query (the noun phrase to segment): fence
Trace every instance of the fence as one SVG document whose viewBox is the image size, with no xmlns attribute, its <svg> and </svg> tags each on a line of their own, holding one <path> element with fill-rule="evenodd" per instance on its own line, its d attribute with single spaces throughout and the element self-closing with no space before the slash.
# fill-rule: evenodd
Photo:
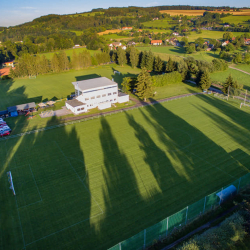
<svg viewBox="0 0 250 250">
<path fill-rule="evenodd" d="M 238 192 L 244 189 L 248 185 L 250 184 L 250 172 L 235 181 L 225 186 L 211 194 L 192 204 L 186 207 L 180 211 L 170 216 L 156 224 L 142 231 L 126 240 L 125 240 L 108 249 L 111 250 L 140 250 L 144 249 L 148 247 L 160 239 L 168 237 L 175 229 L 180 228 L 195 219 L 199 216 L 221 204 L 223 201 L 223 196 L 218 196 L 217 194 L 226 188 L 232 185 L 236 188 Z"/>
</svg>

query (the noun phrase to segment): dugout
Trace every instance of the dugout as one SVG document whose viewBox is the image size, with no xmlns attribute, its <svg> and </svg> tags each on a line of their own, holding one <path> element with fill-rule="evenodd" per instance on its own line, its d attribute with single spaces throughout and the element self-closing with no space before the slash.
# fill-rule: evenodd
<svg viewBox="0 0 250 250">
<path fill-rule="evenodd" d="M 6 110 L 2 111 L 0 111 L 0 118 L 3 118 L 8 117 L 8 111 Z"/>
<path fill-rule="evenodd" d="M 220 200 L 220 204 L 226 201 L 231 198 L 237 194 L 237 190 L 235 186 L 233 185 L 231 185 L 229 186 L 216 194 L 219 198 Z"/>
</svg>

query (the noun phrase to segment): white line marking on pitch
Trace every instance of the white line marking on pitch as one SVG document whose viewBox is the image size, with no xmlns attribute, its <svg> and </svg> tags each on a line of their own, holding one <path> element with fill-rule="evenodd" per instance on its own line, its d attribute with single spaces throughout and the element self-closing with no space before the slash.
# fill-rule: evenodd
<svg viewBox="0 0 250 250">
<path fill-rule="evenodd" d="M 87 191 L 90 195 L 91 198 L 92 196 L 94 200 L 99 208 L 102 212 L 102 214 L 104 213 L 102 209 L 99 204 L 91 193 L 90 191 L 86 186 L 81 178 L 78 174 L 77 172 L 68 159 L 60 147 L 56 141 L 54 141 L 57 146 L 61 152 L 64 156 L 67 161 L 70 165 L 74 172 L 75 172 L 79 179 L 82 183 Z"/>
</svg>

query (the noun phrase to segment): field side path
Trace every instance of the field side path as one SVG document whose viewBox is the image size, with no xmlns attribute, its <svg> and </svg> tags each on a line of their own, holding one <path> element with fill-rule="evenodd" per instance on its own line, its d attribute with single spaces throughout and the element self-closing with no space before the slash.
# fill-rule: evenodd
<svg viewBox="0 0 250 250">
<path fill-rule="evenodd" d="M 233 207 L 224 212 L 219 215 L 214 219 L 213 219 L 205 224 L 194 230 L 189 233 L 181 238 L 177 240 L 171 244 L 161 249 L 162 250 L 167 250 L 172 248 L 179 244 L 185 240 L 189 238 L 195 234 L 196 234 L 204 230 L 205 229 L 211 228 L 211 225 L 212 223 L 228 214 L 235 210 L 235 209 L 239 207 L 239 205 L 237 205 Z M 212 228 L 219 227 L 221 223 L 219 223 L 219 224 L 213 227 Z"/>
<path fill-rule="evenodd" d="M 234 66 L 229 66 L 229 68 L 240 71 L 240 72 L 250 75 L 250 73 L 237 68 L 233 67 Z"/>
<path fill-rule="evenodd" d="M 132 110 L 137 108 L 145 106 L 154 105 L 158 103 L 161 103 L 182 98 L 200 94 L 207 94 L 202 92 L 197 92 L 199 93 L 193 93 L 185 94 L 168 98 L 162 99 L 157 101 L 147 102 L 140 101 L 134 98 L 130 98 L 136 102 L 134 106 L 106 112 L 102 112 L 95 114 L 78 116 L 76 117 L 69 117 L 64 119 L 65 122 L 60 124 L 48 127 L 44 127 L 39 129 L 27 131 L 23 133 L 8 136 L 0 138 L 0 141 L 2 141 L 26 135 L 56 128 L 64 126 L 73 124 L 79 122 L 86 121 L 86 119 L 89 120 L 89 118 L 99 118 L 100 116 L 104 116 L 119 113 L 126 111 Z"/>
</svg>

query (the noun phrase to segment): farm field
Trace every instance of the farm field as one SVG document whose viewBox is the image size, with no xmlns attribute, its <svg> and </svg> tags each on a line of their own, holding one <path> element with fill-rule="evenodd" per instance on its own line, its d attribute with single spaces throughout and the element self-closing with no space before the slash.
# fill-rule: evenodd
<svg viewBox="0 0 250 250">
<path fill-rule="evenodd" d="M 197 16 L 202 16 L 205 11 L 206 10 L 160 10 L 160 13 L 166 13 L 172 15 L 172 16 L 177 15 Z M 209 11 L 212 13 L 229 13 L 238 16 L 248 16 L 250 15 L 250 11 L 248 10 L 244 10 L 246 11 L 240 11 L 236 12 L 230 11 Z"/>
<path fill-rule="evenodd" d="M 73 49 L 74 48 L 70 49 L 64 50 L 66 54 L 68 57 L 72 57 L 73 52 L 74 50 L 77 54 L 85 50 L 88 50 L 89 51 L 91 55 L 95 55 L 93 54 L 98 53 L 100 52 L 97 50 L 89 50 L 85 48 L 77 48 Z M 47 59 L 51 60 L 52 56 L 53 58 L 54 53 L 58 53 L 61 51 L 56 51 L 52 52 L 44 53 L 39 54 L 40 56 L 45 55 Z"/>
<path fill-rule="evenodd" d="M 33 102 L 40 103 L 38 102 L 49 100 L 53 98 L 58 99 L 65 98 L 73 92 L 74 92 L 74 88 L 72 84 L 73 81 L 80 80 L 95 78 L 101 76 L 106 77 L 110 79 L 114 78 L 114 79 L 119 85 L 122 81 L 122 78 L 126 76 L 132 76 L 137 75 L 140 71 L 140 69 L 134 69 L 128 66 L 121 67 L 116 65 L 111 64 L 106 66 L 91 67 L 83 70 L 70 70 L 70 71 L 58 74 L 50 74 L 39 76 L 35 79 L 31 79 L 27 78 L 11 80 L 2 81 L 0 88 L 0 110 L 4 110 L 8 107 L 15 105 L 35 101 Z M 123 74 L 118 75 L 114 75 L 113 70 L 114 69 L 119 71 Z"/>
<path fill-rule="evenodd" d="M 129 36 L 129 38 L 126 36 L 121 36 L 117 34 L 113 33 L 114 34 L 104 34 L 103 37 L 105 37 L 107 39 L 127 39 L 125 38 L 131 39 Z"/>
<path fill-rule="evenodd" d="M 229 75 L 230 74 L 232 74 L 232 77 L 235 79 L 233 80 L 237 80 L 238 84 L 244 85 L 249 91 L 250 89 L 250 75 L 248 75 L 239 71 L 232 69 L 229 68 L 227 71 L 219 72 L 212 73 L 211 76 L 212 81 L 216 81 L 222 83 L 224 83 Z"/>
<path fill-rule="evenodd" d="M 107 30 L 103 32 L 100 32 L 97 34 L 102 35 L 106 35 L 110 33 L 117 33 L 121 32 L 121 29 L 115 29 L 113 30 Z"/>
<path fill-rule="evenodd" d="M 227 23 L 241 24 L 245 24 L 249 23 L 248 21 L 250 18 L 250 16 L 228 16 L 226 17 L 221 18 L 221 19 L 224 23 L 229 22 Z"/>
<path fill-rule="evenodd" d="M 0 142 L 0 186 L 1 190 L 0 207 L 2 213 L 8 215 L 0 224 L 1 248 L 6 250 L 19 249 L 35 250 L 40 249 L 106 249 L 152 225 L 249 172 L 250 137 L 249 108 L 242 109 L 214 97 L 200 95 L 146 107 L 46 131 Z M 6 172 L 11 170 L 16 193 L 14 197 L 9 187 Z"/>
<path fill-rule="evenodd" d="M 164 27 L 162 28 L 170 27 L 169 22 L 168 24 L 169 20 L 170 19 L 162 19 L 158 20 L 151 21 L 145 22 L 143 22 L 144 27 L 157 27 L 155 28 L 159 27 L 157 28 Z"/>
</svg>

